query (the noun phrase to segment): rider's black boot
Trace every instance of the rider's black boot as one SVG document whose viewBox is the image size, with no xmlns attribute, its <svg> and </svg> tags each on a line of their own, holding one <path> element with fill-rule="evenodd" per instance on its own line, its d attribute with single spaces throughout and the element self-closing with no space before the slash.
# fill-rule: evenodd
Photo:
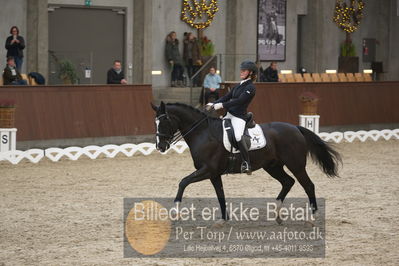
<svg viewBox="0 0 399 266">
<path fill-rule="evenodd" d="M 242 158 L 243 161 L 241 167 L 241 172 L 246 174 L 251 176 L 252 172 L 250 165 L 249 157 L 248 148 L 244 139 L 243 137 L 238 143 L 238 145 Z"/>
</svg>

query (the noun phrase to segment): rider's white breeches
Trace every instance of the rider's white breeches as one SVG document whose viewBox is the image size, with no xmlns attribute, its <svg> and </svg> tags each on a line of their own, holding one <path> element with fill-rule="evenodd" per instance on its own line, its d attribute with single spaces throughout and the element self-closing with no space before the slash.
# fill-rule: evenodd
<svg viewBox="0 0 399 266">
<path fill-rule="evenodd" d="M 240 141 L 244 133 L 246 122 L 246 121 L 240 118 L 234 116 L 228 112 L 227 113 L 225 116 L 225 118 L 231 119 L 233 127 L 236 140 L 238 142 Z"/>
</svg>

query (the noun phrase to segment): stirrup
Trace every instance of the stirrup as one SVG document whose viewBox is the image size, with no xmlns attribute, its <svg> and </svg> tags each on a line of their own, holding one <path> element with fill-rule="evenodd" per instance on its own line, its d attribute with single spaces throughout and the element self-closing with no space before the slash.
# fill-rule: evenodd
<svg viewBox="0 0 399 266">
<path fill-rule="evenodd" d="M 246 173 L 247 175 L 251 175 L 252 173 L 252 171 L 248 163 L 249 162 L 243 161 L 241 165 L 241 173 Z"/>
</svg>

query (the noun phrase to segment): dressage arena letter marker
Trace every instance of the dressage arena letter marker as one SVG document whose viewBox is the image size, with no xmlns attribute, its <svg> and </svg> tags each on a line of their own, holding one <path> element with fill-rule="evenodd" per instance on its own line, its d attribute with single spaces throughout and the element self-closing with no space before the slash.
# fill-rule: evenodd
<svg viewBox="0 0 399 266">
<path fill-rule="evenodd" d="M 16 149 L 16 135 L 17 129 L 15 128 L 0 128 L 0 153 L 5 152 L 11 151 L 15 151 Z"/>
<path fill-rule="evenodd" d="M 304 127 L 312 131 L 317 134 L 319 133 L 319 120 L 320 116 L 318 115 L 299 115 L 299 120 L 300 126 Z"/>
</svg>

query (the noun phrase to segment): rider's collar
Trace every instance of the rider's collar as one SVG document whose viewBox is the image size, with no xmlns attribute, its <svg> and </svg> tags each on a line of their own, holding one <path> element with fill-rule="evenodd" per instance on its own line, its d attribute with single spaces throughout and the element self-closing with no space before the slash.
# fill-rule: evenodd
<svg viewBox="0 0 399 266">
<path fill-rule="evenodd" d="M 247 78 L 249 79 L 242 80 L 240 83 L 240 85 L 247 81 L 251 80 L 251 78 Z"/>
</svg>

